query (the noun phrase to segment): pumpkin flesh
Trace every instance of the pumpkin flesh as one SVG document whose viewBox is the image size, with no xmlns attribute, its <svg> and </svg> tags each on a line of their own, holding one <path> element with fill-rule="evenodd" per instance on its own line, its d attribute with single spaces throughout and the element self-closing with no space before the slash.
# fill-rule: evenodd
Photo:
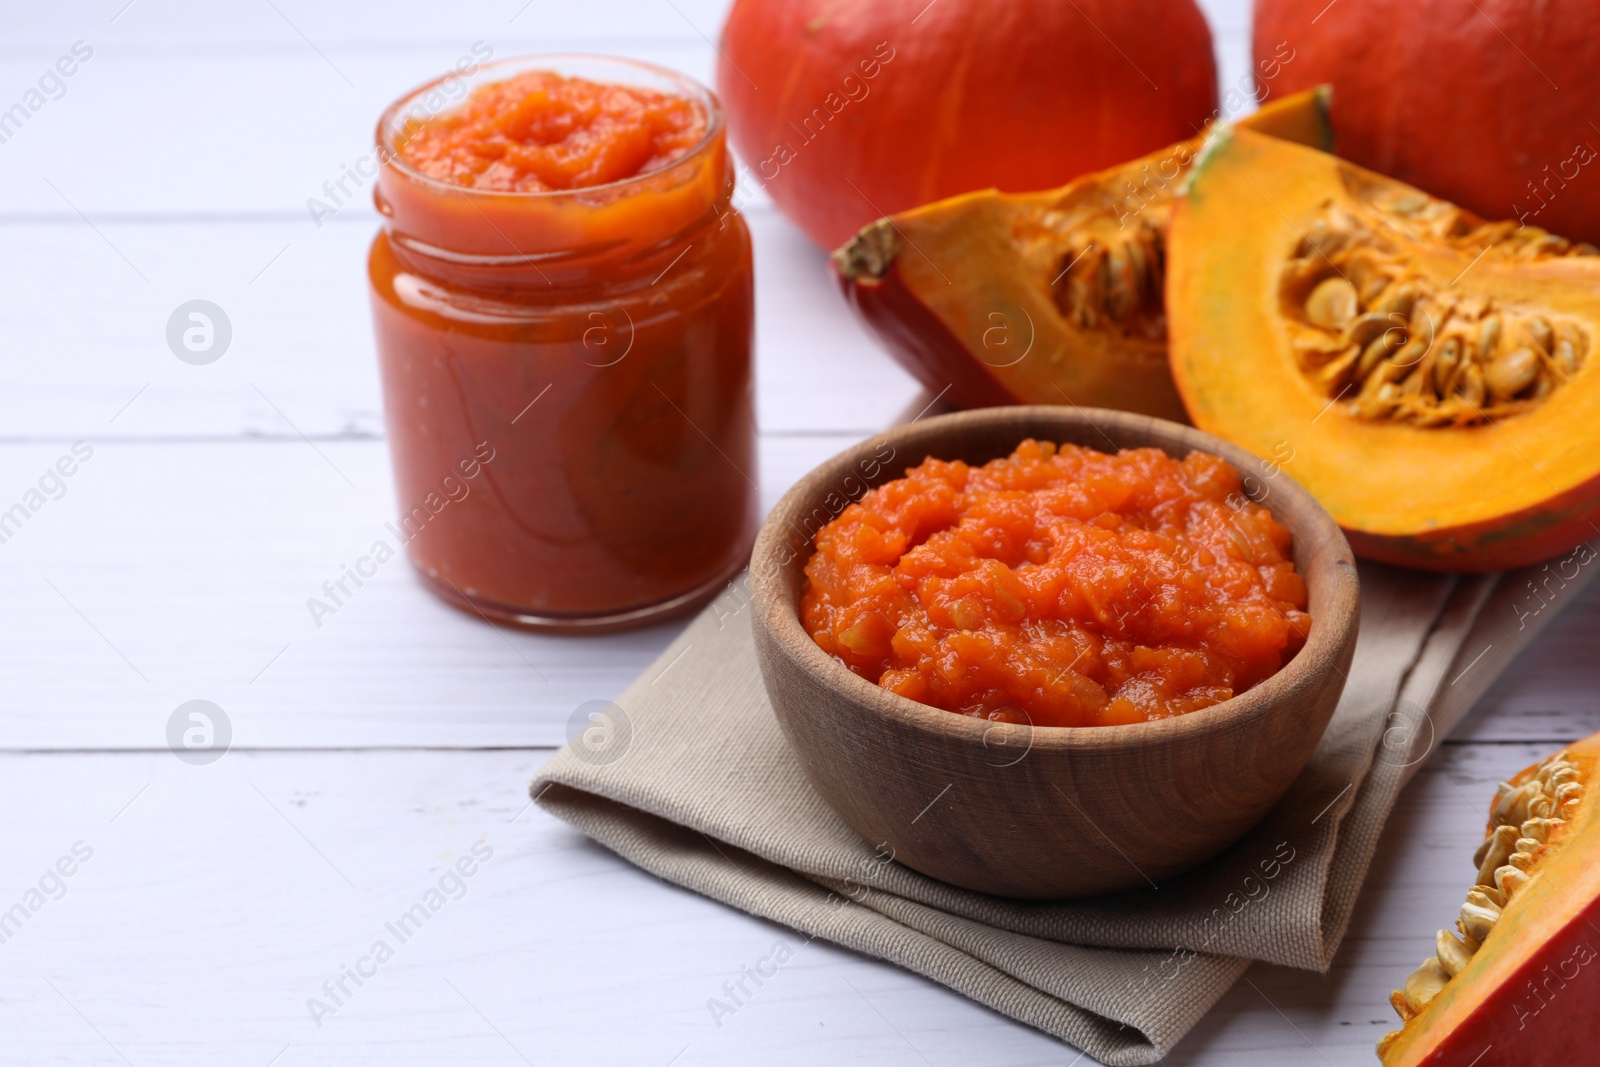
<svg viewBox="0 0 1600 1067">
<path fill-rule="evenodd" d="M 1289 456 L 1282 467 L 1312 492 L 1344 528 L 1358 554 L 1387 562 L 1444 570 L 1493 570 L 1538 563 L 1600 533 L 1600 452 L 1591 446 L 1600 408 L 1600 255 L 1532 228 L 1492 223 L 1332 156 L 1239 129 L 1219 136 L 1195 169 L 1185 195 L 1175 206 L 1168 241 L 1168 307 L 1173 375 L 1194 424 L 1262 455 Z M 1360 291 L 1361 304 L 1339 309 L 1324 286 Z"/>
</svg>

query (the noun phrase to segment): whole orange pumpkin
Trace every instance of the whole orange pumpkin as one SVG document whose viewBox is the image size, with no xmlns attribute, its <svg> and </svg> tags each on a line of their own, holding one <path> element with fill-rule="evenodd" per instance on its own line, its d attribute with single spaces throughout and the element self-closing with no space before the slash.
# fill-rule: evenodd
<svg viewBox="0 0 1600 1067">
<path fill-rule="evenodd" d="M 787 216 L 824 248 L 834 247 L 880 216 L 963 192 L 992 187 L 1011 192 L 1045 189 L 1195 135 L 1217 110 L 1217 82 L 1210 30 L 1192 0 L 735 0 L 723 30 L 716 80 L 734 145 L 752 173 Z"/>
<path fill-rule="evenodd" d="M 1273 87 L 1286 92 L 1326 82 L 1334 86 L 1332 118 L 1340 155 L 1494 218 L 1513 218 L 1576 239 L 1600 243 L 1600 17 L 1594 0 L 1336 0 L 1255 0 L 1254 51 L 1259 60 L 1287 42 L 1295 55 Z"/>
</svg>

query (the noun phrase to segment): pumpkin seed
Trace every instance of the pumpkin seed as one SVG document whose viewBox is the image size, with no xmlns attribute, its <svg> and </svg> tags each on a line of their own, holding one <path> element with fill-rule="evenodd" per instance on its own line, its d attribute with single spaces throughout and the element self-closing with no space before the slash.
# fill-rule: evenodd
<svg viewBox="0 0 1600 1067">
<path fill-rule="evenodd" d="M 1321 367 L 1345 351 L 1345 347 L 1340 340 L 1328 338 L 1324 333 L 1302 335 L 1292 340 L 1292 346 L 1299 361 L 1303 367 L 1314 368 Z"/>
<path fill-rule="evenodd" d="M 1431 345 L 1438 333 L 1434 307 L 1429 300 L 1419 297 L 1413 301 L 1408 312 L 1409 318 L 1407 329 L 1411 336 L 1424 339 Z"/>
<path fill-rule="evenodd" d="M 1149 259 L 1144 243 L 1139 240 L 1128 241 L 1124 249 L 1128 266 L 1130 282 L 1130 289 L 1136 304 L 1142 307 L 1148 287 Z"/>
<path fill-rule="evenodd" d="M 1526 886 L 1530 879 L 1528 875 L 1514 866 L 1507 865 L 1498 869 L 1495 873 L 1495 885 L 1509 898 Z"/>
<path fill-rule="evenodd" d="M 1553 789 L 1565 784 L 1580 782 L 1581 777 L 1577 767 L 1569 763 L 1562 763 L 1551 770 L 1547 776 L 1541 775 L 1540 780 L 1548 788 Z"/>
<path fill-rule="evenodd" d="M 1585 361 L 1590 348 L 1590 339 L 1588 334 L 1578 328 L 1573 323 L 1563 322 L 1558 329 L 1558 338 L 1568 340 L 1573 347 L 1577 365 L 1581 367 Z"/>
<path fill-rule="evenodd" d="M 1389 361 L 1391 365 L 1402 370 L 1409 370 L 1416 366 L 1423 361 L 1429 350 L 1427 343 L 1420 337 L 1411 335 L 1409 340 L 1405 341 Z"/>
<path fill-rule="evenodd" d="M 1440 930 L 1436 937 L 1437 955 L 1442 968 L 1449 977 L 1453 978 L 1470 963 L 1475 947 L 1467 944 L 1448 931 Z"/>
<path fill-rule="evenodd" d="M 1401 214 L 1414 215 L 1429 206 L 1430 198 L 1419 192 L 1404 195 L 1388 205 L 1391 210 Z"/>
<path fill-rule="evenodd" d="M 1412 269 L 1396 236 L 1447 244 L 1470 262 L 1485 256 L 1512 262 L 1594 253 L 1545 231 L 1511 222 L 1487 223 L 1444 202 L 1380 180 L 1352 186 L 1355 204 L 1328 205 L 1310 225 L 1280 277 L 1280 293 L 1301 307 L 1306 325 L 1338 335 L 1343 344 L 1337 353 L 1323 334 L 1299 333 L 1294 342 L 1297 365 L 1332 399 L 1358 389 L 1345 408 L 1358 418 L 1396 419 L 1422 426 L 1467 426 L 1529 410 L 1582 369 L 1592 339 L 1579 321 L 1528 303 L 1438 286 Z M 1553 812 L 1558 802 L 1550 795 L 1542 804 Z"/>
<path fill-rule="evenodd" d="M 1358 294 L 1363 305 L 1375 305 L 1391 283 L 1392 277 L 1385 273 L 1374 272 L 1367 275 L 1358 285 Z"/>
<path fill-rule="evenodd" d="M 1483 363 L 1488 363 L 1493 357 L 1499 342 L 1502 325 L 1502 321 L 1500 315 L 1489 315 L 1481 324 L 1478 339 L 1478 360 Z"/>
<path fill-rule="evenodd" d="M 1417 425 L 1423 427 L 1441 426 L 1455 423 L 1456 413 L 1447 400 L 1428 406 L 1422 406 L 1414 413 L 1413 418 Z"/>
<path fill-rule="evenodd" d="M 1073 325 L 1084 330 L 1093 330 L 1099 327 L 1100 310 L 1104 305 L 1101 262 L 1104 252 L 1096 243 L 1074 251 L 1066 269 L 1064 309 Z"/>
<path fill-rule="evenodd" d="M 1364 349 L 1356 368 L 1356 376 L 1359 380 L 1372 381 L 1374 377 L 1374 372 L 1386 359 L 1396 346 L 1396 335 L 1392 333 L 1383 333 L 1374 338 Z"/>
<path fill-rule="evenodd" d="M 1466 402 L 1475 407 L 1481 407 L 1485 396 L 1485 389 L 1482 373 L 1476 363 L 1467 364 L 1456 385 L 1456 391 Z"/>
<path fill-rule="evenodd" d="M 1496 398 L 1507 399 L 1515 396 L 1532 384 L 1540 369 L 1540 361 L 1532 348 L 1521 347 L 1502 354 L 1488 363 L 1483 372 L 1484 383 Z"/>
<path fill-rule="evenodd" d="M 1414 398 L 1423 396 L 1425 392 L 1429 400 L 1436 399 L 1431 389 L 1432 377 L 1431 369 L 1427 367 L 1420 367 L 1410 373 L 1400 385 L 1400 391 L 1403 397 Z M 1392 361 L 1391 365 L 1402 366 L 1397 355 L 1396 361 Z M 1400 355 L 1406 354 L 1404 349 Z"/>
<path fill-rule="evenodd" d="M 1498 827 L 1485 841 L 1474 858 L 1479 867 L 1477 883 L 1481 885 L 1494 885 L 1494 871 L 1506 864 L 1515 847 L 1515 843 L 1519 836 L 1518 827 L 1503 825 Z"/>
<path fill-rule="evenodd" d="M 1485 941 L 1501 914 L 1501 909 L 1492 905 L 1485 906 L 1469 901 L 1462 905 L 1458 922 L 1458 928 L 1467 940 L 1481 944 Z"/>
<path fill-rule="evenodd" d="M 1404 984 L 1402 995 L 1405 1004 L 1414 1012 L 1420 1012 L 1423 1007 L 1445 988 L 1451 976 L 1440 963 L 1439 958 L 1431 957 L 1409 976 Z"/>
<path fill-rule="evenodd" d="M 1548 841 L 1550 832 L 1564 824 L 1563 820 L 1545 818 L 1547 819 L 1528 819 L 1521 824 L 1519 831 L 1522 837 L 1542 843 Z"/>
<path fill-rule="evenodd" d="M 1346 231 L 1336 231 L 1324 220 L 1319 219 L 1312 224 L 1301 243 L 1299 255 L 1303 257 L 1310 255 L 1327 258 L 1345 246 L 1354 236 Z"/>
<path fill-rule="evenodd" d="M 1578 362 L 1575 347 L 1568 341 L 1564 339 L 1556 342 L 1553 358 L 1555 364 L 1565 375 L 1569 376 L 1577 370 Z"/>
<path fill-rule="evenodd" d="M 1356 289 L 1349 281 L 1342 277 L 1335 276 L 1327 279 L 1316 286 L 1306 300 L 1305 308 L 1307 317 L 1312 323 L 1327 329 L 1342 330 L 1354 319 L 1359 310 Z"/>
<path fill-rule="evenodd" d="M 1350 321 L 1345 331 L 1346 340 L 1364 347 L 1374 339 L 1386 333 L 1395 324 L 1388 316 L 1376 313 L 1366 313 Z"/>
<path fill-rule="evenodd" d="M 1349 371 L 1361 354 L 1361 349 L 1356 346 L 1350 346 L 1341 354 L 1325 366 L 1316 376 L 1322 384 L 1326 393 L 1336 396 L 1344 392 L 1348 384 Z"/>
<path fill-rule="evenodd" d="M 1114 251 L 1108 251 L 1102 264 L 1105 299 L 1105 309 L 1110 318 L 1119 322 L 1126 320 L 1136 300 L 1134 281 L 1128 260 Z"/>
<path fill-rule="evenodd" d="M 1536 345 L 1546 353 L 1552 352 L 1554 343 L 1554 333 L 1547 320 L 1536 315 L 1526 323 L 1527 332 Z"/>
<path fill-rule="evenodd" d="M 1481 906 L 1492 906 L 1497 909 L 1503 909 L 1506 903 L 1504 895 L 1497 889 L 1491 886 L 1478 885 L 1469 890 L 1467 894 L 1467 902 L 1477 904 Z"/>
<path fill-rule="evenodd" d="M 1418 295 L 1414 289 L 1408 286 L 1401 285 L 1394 288 L 1375 303 L 1372 310 L 1376 313 L 1387 316 L 1398 315 L 1402 318 L 1411 318 L 1418 301 Z"/>
<path fill-rule="evenodd" d="M 1434 364 L 1434 388 L 1439 395 L 1448 395 L 1460 359 L 1461 345 L 1458 338 L 1449 337 L 1441 345 Z"/>
</svg>

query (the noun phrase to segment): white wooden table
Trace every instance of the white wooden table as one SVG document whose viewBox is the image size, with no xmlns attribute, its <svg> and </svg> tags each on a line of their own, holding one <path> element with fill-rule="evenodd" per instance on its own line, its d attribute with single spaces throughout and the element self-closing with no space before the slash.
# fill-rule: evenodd
<svg viewBox="0 0 1600 1067">
<path fill-rule="evenodd" d="M 80 440 L 93 452 L 0 548 L 0 812 L 0 915 L 20 902 L 27 916 L 0 928 L 0 1063 L 33 1064 L 669 1063 L 1072 1064 L 1079 1053 L 909 974 L 736 913 L 642 874 L 527 804 L 525 787 L 582 701 L 612 697 L 670 640 L 674 626 L 585 641 L 502 632 L 443 607 L 396 561 L 318 628 L 305 602 L 369 545 L 394 510 L 366 304 L 363 256 L 376 224 L 366 189 L 318 226 L 305 205 L 365 151 L 379 109 L 483 40 L 499 55 L 552 50 L 610 51 L 662 62 L 708 80 L 722 0 L 323 4 L 300 0 L 100 0 L 81 4 L 8 6 L 0 18 L 0 111 L 22 100 L 61 56 L 93 50 L 0 145 L 0 512 L 17 502 Z M 1289 1056 L 1363 1065 L 1391 1019 L 1384 999 L 1459 903 L 1490 782 L 1595 727 L 1600 596 L 1578 605 L 1524 658 L 1408 789 L 1385 840 L 1347 944 L 1328 977 L 1259 966 L 1170 1059 L 1175 1064 L 1281 1065 Z M 812 464 L 888 422 L 917 390 L 866 338 L 831 288 L 820 256 L 758 196 L 748 212 L 757 243 L 763 495 L 768 503 Z M 220 361 L 197 367 L 175 359 L 164 338 L 172 310 L 197 297 L 224 308 L 234 337 Z M 186 765 L 166 748 L 167 721 L 180 703 L 212 700 L 232 724 L 232 750 L 209 766 Z M 724 981 L 783 941 L 797 954 L 751 1003 L 718 1026 L 705 1005 Z M 1247 69 L 1244 0 L 1210 2 L 1227 85 Z M 447 903 L 381 965 L 367 959 L 389 923 L 442 884 Z M 450 873 L 475 845 L 493 855 L 458 882 Z"/>
</svg>

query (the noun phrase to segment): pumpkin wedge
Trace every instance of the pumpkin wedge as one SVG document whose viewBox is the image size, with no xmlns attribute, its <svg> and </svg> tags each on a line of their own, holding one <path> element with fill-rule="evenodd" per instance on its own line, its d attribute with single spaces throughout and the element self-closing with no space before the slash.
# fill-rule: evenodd
<svg viewBox="0 0 1600 1067">
<path fill-rule="evenodd" d="M 1238 128 L 1220 131 L 1193 168 L 1185 195 L 1174 205 L 1168 239 L 1167 305 L 1174 379 L 1193 423 L 1261 455 L 1272 455 L 1336 517 L 1358 554 L 1377 560 L 1438 570 L 1491 571 L 1537 563 L 1600 533 L 1600 252 L 1515 222 L 1492 222 L 1345 160 Z"/>
<path fill-rule="evenodd" d="M 928 388 L 959 408 L 1019 403 L 1074 404 L 1115 408 L 1186 422 L 1167 364 L 1167 324 L 1163 306 L 1166 225 L 1173 199 L 1204 142 L 1197 137 L 1113 168 L 1079 178 L 1057 189 L 1029 194 L 1004 194 L 992 189 L 946 199 L 869 224 L 831 257 L 845 294 L 895 359 Z M 1326 94 L 1315 89 L 1269 104 L 1240 123 L 1271 135 L 1331 148 Z"/>
<path fill-rule="evenodd" d="M 1522 772 L 1500 788 L 1492 803 L 1486 838 L 1473 859 L 1479 873 L 1452 931 L 1439 931 L 1436 955 L 1425 961 L 1390 998 L 1404 1025 L 1381 1040 L 1377 1051 L 1386 1067 L 1432 1064 L 1483 1067 L 1594 1063 L 1600 1050 L 1600 872 L 1600 735 L 1595 735 Z"/>
</svg>

